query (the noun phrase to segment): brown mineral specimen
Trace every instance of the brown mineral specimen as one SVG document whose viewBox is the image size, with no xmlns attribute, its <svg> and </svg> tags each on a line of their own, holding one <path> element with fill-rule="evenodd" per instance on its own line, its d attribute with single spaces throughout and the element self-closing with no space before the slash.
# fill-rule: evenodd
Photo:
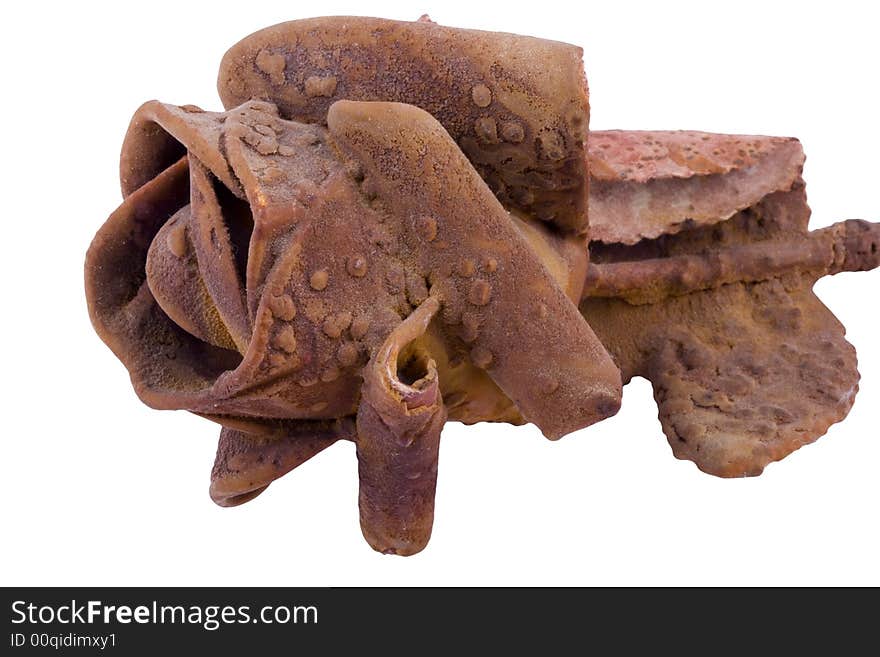
<svg viewBox="0 0 880 657">
<path fill-rule="evenodd" d="M 584 237 L 505 210 L 443 127 L 423 109 L 396 103 L 338 101 L 321 125 L 284 120 L 273 103 L 252 100 L 222 114 L 149 102 L 136 113 L 123 146 L 121 172 L 124 200 L 97 235 L 86 259 L 86 290 L 95 329 L 129 369 L 138 395 L 153 408 L 190 410 L 224 425 L 210 492 L 219 505 L 235 505 L 256 497 L 269 483 L 341 438 L 356 440 L 361 481 L 360 507 L 364 534 L 375 550 L 409 555 L 422 549 L 430 536 L 440 430 L 446 419 L 531 421 L 555 439 L 617 412 L 620 396 L 619 372 L 576 307 L 587 267 Z"/>
<path fill-rule="evenodd" d="M 276 103 L 282 118 L 322 124 L 332 103 L 339 99 L 404 102 L 425 109 L 443 125 L 505 206 L 577 232 L 587 231 L 587 179 L 584 155 L 589 120 L 587 90 L 581 48 L 568 44 L 517 35 L 444 27 L 429 21 L 408 22 L 356 17 L 332 17 L 293 21 L 257 31 L 231 48 L 223 58 L 218 79 L 218 91 L 227 110 L 255 97 Z"/>
<path fill-rule="evenodd" d="M 612 415 L 619 409 L 622 381 L 640 374 L 652 380 L 664 429 L 676 455 L 720 476 L 751 475 L 817 437 L 847 414 L 858 386 L 855 354 L 838 322 L 811 292 L 812 284 L 823 275 L 878 267 L 879 225 L 850 221 L 809 233 L 800 144 L 792 139 L 726 136 L 692 132 L 606 132 L 591 135 L 587 176 L 588 96 L 579 47 L 530 37 L 441 27 L 425 17 L 416 22 L 337 17 L 281 23 L 247 37 L 225 53 L 217 82 L 225 113 L 148 102 L 135 112 L 121 154 L 122 204 L 99 231 L 86 258 L 86 288 L 91 318 L 100 336 L 129 369 L 137 395 L 153 408 L 189 410 L 223 425 L 209 493 L 223 507 L 248 502 L 278 478 L 341 439 L 356 442 L 360 482 L 359 503 L 363 535 L 377 551 L 406 555 L 422 550 L 431 536 L 440 434 L 446 420 L 532 422 L 554 439 Z"/>
<path fill-rule="evenodd" d="M 849 412 L 858 386 L 855 351 L 844 339 L 844 328 L 810 290 L 819 277 L 844 271 L 865 270 L 880 266 L 880 224 L 851 220 L 809 233 L 807 227 L 810 215 L 801 174 L 804 157 L 799 143 L 792 139 L 719 135 L 690 132 L 609 132 L 591 134 L 592 228 L 591 259 L 581 309 L 621 368 L 625 382 L 640 374 L 653 383 L 662 425 L 676 456 L 692 460 L 705 472 L 726 477 L 759 475 L 766 465 L 815 440 Z"/>
</svg>

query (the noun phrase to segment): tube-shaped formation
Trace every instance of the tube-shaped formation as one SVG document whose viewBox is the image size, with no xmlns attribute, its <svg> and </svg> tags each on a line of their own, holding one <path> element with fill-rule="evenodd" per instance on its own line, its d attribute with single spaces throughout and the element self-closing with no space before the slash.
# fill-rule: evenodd
<svg viewBox="0 0 880 657">
<path fill-rule="evenodd" d="M 847 220 L 802 236 L 795 236 L 788 242 L 765 242 L 720 248 L 704 253 L 589 265 L 582 298 L 619 298 L 633 304 L 654 303 L 668 296 L 678 296 L 737 282 L 752 283 L 779 277 L 791 272 L 809 272 L 816 277 L 848 271 L 866 271 L 880 266 L 880 225 L 860 220 Z"/>
<path fill-rule="evenodd" d="M 412 353 L 404 364 L 407 370 L 405 374 L 399 370 L 401 352 L 422 335 L 441 306 L 436 297 L 430 297 L 392 332 L 364 370 L 364 384 L 357 416 L 357 450 L 360 482 L 359 505 L 362 531 L 369 544 L 379 552 L 406 555 L 415 554 L 426 546 L 432 531 L 440 433 L 447 416 L 440 392 L 436 366 L 427 354 Z"/>
</svg>

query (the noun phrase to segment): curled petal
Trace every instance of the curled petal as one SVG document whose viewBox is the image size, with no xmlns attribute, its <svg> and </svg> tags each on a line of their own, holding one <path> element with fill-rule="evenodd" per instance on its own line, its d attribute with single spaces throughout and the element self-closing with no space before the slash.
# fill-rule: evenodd
<svg viewBox="0 0 880 657">
<path fill-rule="evenodd" d="M 169 219 L 153 240 L 147 255 L 146 274 L 150 291 L 161 308 L 171 320 L 190 334 L 216 346 L 231 350 L 237 349 L 236 345 L 225 326 L 212 297 L 208 292 L 200 270 L 191 238 L 192 225 L 191 206 L 187 205 Z"/>
<path fill-rule="evenodd" d="M 357 446 L 360 482 L 359 503 L 363 535 L 373 548 L 384 553 L 410 555 L 422 550 L 429 540 L 432 530 L 440 434 L 447 415 L 440 394 L 435 365 L 423 355 L 417 357 L 416 374 L 409 373 L 411 381 L 401 380 L 397 364 L 401 350 L 422 335 L 439 307 L 438 299 L 430 297 L 392 332 L 365 369 L 362 397 L 357 416 Z"/>
<path fill-rule="evenodd" d="M 211 175 L 207 168 L 191 155 L 190 161 L 191 209 L 192 240 L 200 272 L 209 293 L 239 351 L 245 353 L 251 337 L 252 329 L 246 308 L 244 284 L 237 263 L 246 253 L 253 223 L 247 206 L 236 198 L 228 199 L 226 213 L 221 205 Z"/>
<path fill-rule="evenodd" d="M 198 393 L 210 387 L 222 372 L 235 368 L 242 358 L 238 353 L 203 342 L 177 325 L 159 307 L 145 279 L 145 268 L 149 247 L 158 231 L 188 200 L 187 163 L 184 158 L 129 195 L 98 232 L 87 253 L 85 267 L 85 286 L 91 320 L 98 334 L 129 370 L 136 392 L 145 403 L 155 408 L 185 408 L 196 399 Z"/>
<path fill-rule="evenodd" d="M 137 110 L 131 121 L 123 143 L 120 161 L 120 176 L 123 195 L 127 196 L 145 184 L 182 157 L 189 151 L 232 191 L 241 197 L 243 193 L 222 152 L 221 140 L 224 118 L 222 114 L 207 112 L 190 105 L 181 107 L 149 100 Z"/>
</svg>

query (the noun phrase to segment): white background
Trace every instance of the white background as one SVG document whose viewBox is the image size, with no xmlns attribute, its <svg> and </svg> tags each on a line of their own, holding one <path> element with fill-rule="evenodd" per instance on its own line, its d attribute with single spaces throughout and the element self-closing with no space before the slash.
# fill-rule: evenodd
<svg viewBox="0 0 880 657">
<path fill-rule="evenodd" d="M 819 282 L 817 292 L 844 323 L 859 352 L 862 385 L 854 408 L 846 422 L 753 480 L 721 480 L 700 473 L 692 463 L 674 460 L 659 426 L 648 383 L 639 379 L 626 388 L 621 414 L 552 444 L 533 427 L 448 425 L 443 434 L 434 536 L 425 552 L 407 559 L 376 554 L 362 540 L 358 526 L 356 460 L 352 443 L 338 444 L 280 481 L 252 503 L 232 510 L 213 506 L 206 493 L 218 427 L 184 412 L 154 412 L 137 401 L 123 367 L 95 335 L 88 320 L 83 291 L 82 261 L 91 237 L 118 203 L 117 156 L 130 114 L 147 98 L 219 109 L 214 83 L 221 55 L 237 40 L 266 25 L 311 15 L 360 14 L 411 20 L 425 12 L 444 25 L 524 33 L 584 45 L 595 128 L 673 128 L 798 136 L 809 155 L 805 171 L 815 227 L 852 217 L 880 220 L 878 103 L 878 18 L 865 2 L 803 3 L 449 2 L 177 2 L 141 3 L 6 3 L 2 9 L 3 245 L 2 258 L 2 487 L 0 585 L 317 585 L 880 584 L 880 439 L 880 353 L 877 293 L 880 273 L 846 274 Z"/>
</svg>

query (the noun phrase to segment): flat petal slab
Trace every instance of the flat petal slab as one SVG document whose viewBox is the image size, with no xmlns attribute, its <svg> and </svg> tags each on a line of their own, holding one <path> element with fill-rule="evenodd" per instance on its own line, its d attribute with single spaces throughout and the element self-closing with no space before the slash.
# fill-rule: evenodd
<svg viewBox="0 0 880 657">
<path fill-rule="evenodd" d="M 788 290 L 779 280 L 773 280 L 751 285 L 731 284 L 716 290 L 698 292 L 649 305 L 634 306 L 619 300 L 588 300 L 582 310 L 623 367 L 625 376 L 642 375 L 652 382 L 663 428 L 676 457 L 694 461 L 701 470 L 721 477 L 758 476 L 766 465 L 821 437 L 831 425 L 845 418 L 855 398 L 859 379 L 854 348 L 844 339 L 844 328 L 810 290 L 811 280 L 804 281 L 805 287 Z"/>
<path fill-rule="evenodd" d="M 800 144 L 796 139 L 769 137 L 725 135 L 687 131 L 610 131 L 591 133 L 589 151 L 591 183 L 590 208 L 592 220 L 591 239 L 607 243 L 631 244 L 702 225 L 711 225 L 730 218 L 773 192 L 789 190 L 800 178 L 805 157 Z"/>
</svg>

